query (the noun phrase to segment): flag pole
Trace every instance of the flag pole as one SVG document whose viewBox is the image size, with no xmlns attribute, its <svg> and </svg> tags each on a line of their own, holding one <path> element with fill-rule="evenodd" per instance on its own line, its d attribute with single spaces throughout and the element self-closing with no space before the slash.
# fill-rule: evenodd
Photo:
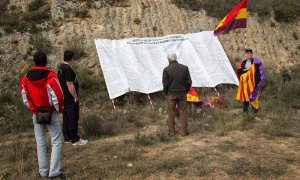
<svg viewBox="0 0 300 180">
<path fill-rule="evenodd" d="M 247 7 L 246 16 L 246 25 L 244 37 L 244 44 L 245 42 L 244 46 L 244 50 L 246 50 L 247 46 L 247 33 L 248 19 L 249 21 L 248 14 L 248 2 L 246 2 Z"/>
<path fill-rule="evenodd" d="M 152 108 L 154 111 L 154 107 L 151 99 L 149 94 L 147 94 L 149 100 Z"/>
<path fill-rule="evenodd" d="M 244 50 L 246 50 L 247 46 L 247 26 L 245 29 L 244 40 L 244 44 L 245 42 L 244 46 Z"/>
<path fill-rule="evenodd" d="M 116 110 L 116 107 L 113 99 L 111 100 L 113 105 L 114 110 Z"/>
</svg>

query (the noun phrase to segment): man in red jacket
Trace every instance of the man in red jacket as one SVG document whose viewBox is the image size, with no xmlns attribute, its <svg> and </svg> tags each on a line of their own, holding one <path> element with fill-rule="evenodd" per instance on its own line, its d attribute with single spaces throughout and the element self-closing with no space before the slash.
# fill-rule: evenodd
<svg viewBox="0 0 300 180">
<path fill-rule="evenodd" d="M 56 73 L 45 67 L 47 63 L 47 57 L 45 53 L 41 52 L 36 52 L 33 57 L 35 64 L 25 76 L 21 80 L 20 85 L 20 89 L 22 97 L 23 102 L 33 114 L 32 118 L 33 118 L 34 129 L 37 146 L 37 151 L 39 167 L 39 172 L 42 177 L 58 177 L 62 178 L 64 177 L 60 170 L 61 170 L 60 163 L 61 152 L 62 142 L 62 135 L 59 123 L 59 112 L 63 112 L 63 104 L 64 100 L 63 95 Z M 37 123 L 36 114 L 36 109 L 41 109 L 39 108 L 45 109 L 52 110 L 51 122 L 46 125 Z M 51 142 L 52 148 L 51 157 L 50 168 L 49 168 L 46 157 L 47 148 L 46 141 L 46 127 L 47 125 L 51 137 Z"/>
</svg>

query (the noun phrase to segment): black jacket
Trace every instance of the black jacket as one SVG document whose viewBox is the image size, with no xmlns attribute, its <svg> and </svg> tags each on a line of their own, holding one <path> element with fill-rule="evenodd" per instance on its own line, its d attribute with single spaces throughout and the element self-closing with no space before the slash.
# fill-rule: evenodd
<svg viewBox="0 0 300 180">
<path fill-rule="evenodd" d="M 163 89 L 164 93 L 167 94 L 170 92 L 176 94 L 186 94 L 189 90 L 191 86 L 192 82 L 189 71 L 188 67 L 184 65 L 180 64 L 176 61 L 172 61 L 163 71 L 163 79 L 162 77 Z"/>
</svg>

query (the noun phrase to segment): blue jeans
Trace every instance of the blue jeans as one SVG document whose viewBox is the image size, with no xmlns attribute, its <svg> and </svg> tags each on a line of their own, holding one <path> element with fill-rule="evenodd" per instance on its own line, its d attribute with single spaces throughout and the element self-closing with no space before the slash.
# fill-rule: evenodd
<svg viewBox="0 0 300 180">
<path fill-rule="evenodd" d="M 36 116 L 37 115 L 33 114 L 33 119 L 34 129 L 37 147 L 37 152 L 39 167 L 39 172 L 42 177 L 47 177 L 47 176 L 51 177 L 56 176 L 60 174 L 61 167 L 60 162 L 61 155 L 62 141 L 61 137 L 62 135 L 59 123 L 59 113 L 57 112 L 53 112 L 52 115 L 51 123 L 47 125 L 39 124 L 36 123 Z M 47 162 L 46 155 L 47 150 L 46 139 L 46 126 L 48 126 L 48 129 L 50 134 L 52 147 L 50 165 L 50 170 Z"/>
</svg>

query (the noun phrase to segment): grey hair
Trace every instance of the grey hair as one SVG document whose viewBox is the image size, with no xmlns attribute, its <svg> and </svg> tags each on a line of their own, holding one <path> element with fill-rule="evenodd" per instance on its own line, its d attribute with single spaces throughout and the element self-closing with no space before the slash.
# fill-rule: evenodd
<svg viewBox="0 0 300 180">
<path fill-rule="evenodd" d="M 170 62 L 178 60 L 177 59 L 177 55 L 174 53 L 170 53 L 170 55 L 169 53 L 167 57 Z"/>
</svg>

